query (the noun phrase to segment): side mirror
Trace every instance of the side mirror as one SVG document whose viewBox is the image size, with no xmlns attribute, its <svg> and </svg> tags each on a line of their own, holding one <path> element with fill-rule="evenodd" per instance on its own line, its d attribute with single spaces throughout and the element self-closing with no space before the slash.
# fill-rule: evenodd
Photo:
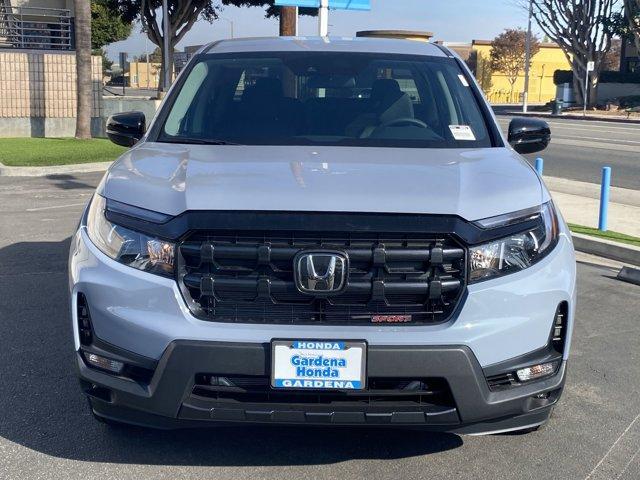
<svg viewBox="0 0 640 480">
<path fill-rule="evenodd" d="M 544 150 L 549 145 L 551 138 L 551 132 L 549 126 L 546 122 L 539 119 L 530 118 L 516 117 L 510 122 L 508 134 L 508 142 L 518 153 L 523 154 L 535 153 Z"/>
<path fill-rule="evenodd" d="M 106 133 L 109 139 L 114 143 L 126 147 L 130 147 L 136 144 L 144 135 L 146 128 L 146 122 L 144 113 L 137 111 L 133 111 L 114 114 L 108 118 L 106 125 Z"/>
</svg>

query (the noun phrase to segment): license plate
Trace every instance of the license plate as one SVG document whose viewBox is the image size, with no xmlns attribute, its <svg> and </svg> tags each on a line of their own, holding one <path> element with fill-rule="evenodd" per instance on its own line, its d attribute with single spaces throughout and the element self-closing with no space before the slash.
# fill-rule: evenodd
<svg viewBox="0 0 640 480">
<path fill-rule="evenodd" d="M 365 388 L 366 370 L 366 343 L 361 341 L 353 341 L 273 340 L 272 345 L 272 363 L 271 386 L 276 389 L 309 389 L 332 390 L 360 390 Z"/>
</svg>

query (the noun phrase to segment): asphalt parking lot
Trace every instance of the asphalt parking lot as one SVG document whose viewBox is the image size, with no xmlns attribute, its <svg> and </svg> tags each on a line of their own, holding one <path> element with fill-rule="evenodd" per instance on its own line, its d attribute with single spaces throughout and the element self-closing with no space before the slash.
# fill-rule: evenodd
<svg viewBox="0 0 640 480">
<path fill-rule="evenodd" d="M 47 178 L 0 178 L 0 442 L 0 479 L 87 479 L 234 478 L 429 479 L 607 479 L 638 480 L 640 472 L 640 287 L 615 281 L 616 270 L 580 256 L 578 316 L 565 394 L 549 426 L 534 434 L 473 437 L 405 430 L 367 430 L 242 427 L 192 431 L 162 432 L 131 428 L 110 428 L 91 419 L 74 374 L 71 329 L 67 310 L 66 265 L 69 240 L 82 210 L 101 174 L 51 176 Z"/>
</svg>

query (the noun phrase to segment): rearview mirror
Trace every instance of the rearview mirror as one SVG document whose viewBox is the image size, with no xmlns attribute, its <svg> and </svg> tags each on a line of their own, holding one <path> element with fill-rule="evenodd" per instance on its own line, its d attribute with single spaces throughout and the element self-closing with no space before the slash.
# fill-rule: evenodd
<svg viewBox="0 0 640 480">
<path fill-rule="evenodd" d="M 136 144 L 144 135 L 146 128 L 146 122 L 144 113 L 137 111 L 133 111 L 114 114 L 108 118 L 106 126 L 106 133 L 109 139 L 114 143 L 126 147 L 130 147 Z"/>
<path fill-rule="evenodd" d="M 508 142 L 518 153 L 523 154 L 535 153 L 544 150 L 549 145 L 551 138 L 551 132 L 548 124 L 544 121 L 539 119 L 531 118 L 516 117 L 510 122 L 508 134 Z"/>
</svg>

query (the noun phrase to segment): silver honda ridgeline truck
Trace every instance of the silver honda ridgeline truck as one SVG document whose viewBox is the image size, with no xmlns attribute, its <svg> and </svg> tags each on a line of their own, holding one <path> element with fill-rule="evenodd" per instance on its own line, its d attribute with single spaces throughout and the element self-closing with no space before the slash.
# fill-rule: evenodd
<svg viewBox="0 0 640 480">
<path fill-rule="evenodd" d="M 110 167 L 87 208 L 72 240 L 69 265 L 71 307 L 79 381 L 97 420 L 166 428 L 208 426 L 224 422 L 354 425 L 401 425 L 464 433 L 534 430 L 548 419 L 563 390 L 575 309 L 576 278 L 574 253 L 569 233 L 539 176 L 519 154 L 543 150 L 551 140 L 548 125 L 536 119 L 514 119 L 505 139 L 470 72 L 458 57 L 439 45 L 400 40 L 279 38 L 224 41 L 205 46 L 185 67 L 149 126 L 140 111 L 112 115 L 107 126 L 108 136 L 117 144 L 133 147 Z"/>
</svg>

